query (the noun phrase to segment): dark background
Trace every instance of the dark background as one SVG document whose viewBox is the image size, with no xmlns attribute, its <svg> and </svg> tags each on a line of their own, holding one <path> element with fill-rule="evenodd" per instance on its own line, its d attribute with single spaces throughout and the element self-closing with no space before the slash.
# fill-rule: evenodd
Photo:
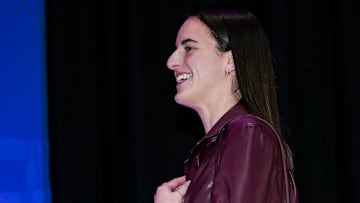
<svg viewBox="0 0 360 203">
<path fill-rule="evenodd" d="M 276 63 L 279 105 L 284 134 L 295 155 L 295 175 L 301 203 L 353 203 L 360 202 L 360 160 L 358 117 L 359 109 L 359 27 L 357 2 L 348 0 L 318 1 L 311 0 L 293 1 L 277 0 L 209 1 L 130 0 L 126 1 L 110 0 L 47 0 L 46 12 L 47 60 L 49 106 L 50 167 L 53 203 L 85 202 L 90 203 L 120 202 L 143 203 L 152 202 L 156 187 L 163 182 L 182 174 L 182 163 L 192 146 L 203 134 L 200 120 L 193 111 L 176 104 L 173 99 L 175 92 L 175 79 L 166 66 L 167 59 L 173 50 L 177 31 L 188 13 L 192 8 L 219 6 L 243 8 L 251 11 L 259 18 L 268 34 Z"/>
</svg>

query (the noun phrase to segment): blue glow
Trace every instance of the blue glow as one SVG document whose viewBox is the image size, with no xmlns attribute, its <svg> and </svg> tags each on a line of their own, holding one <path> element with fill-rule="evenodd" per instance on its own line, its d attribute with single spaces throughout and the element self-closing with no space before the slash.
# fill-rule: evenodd
<svg viewBox="0 0 360 203">
<path fill-rule="evenodd" d="M 44 0 L 0 0 L 0 203 L 49 203 L 51 198 L 49 177 L 48 160 L 47 117 L 45 59 L 45 9 Z"/>
</svg>

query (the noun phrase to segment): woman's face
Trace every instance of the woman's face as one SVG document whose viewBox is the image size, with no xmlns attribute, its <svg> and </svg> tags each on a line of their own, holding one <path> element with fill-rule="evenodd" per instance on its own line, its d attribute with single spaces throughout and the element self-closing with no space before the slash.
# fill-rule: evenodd
<svg viewBox="0 0 360 203">
<path fill-rule="evenodd" d="M 177 91 L 175 98 L 177 103 L 193 108 L 196 108 L 200 105 L 206 105 L 206 103 L 218 99 L 225 87 L 226 74 L 225 71 L 229 64 L 229 56 L 228 52 L 220 52 L 217 48 L 217 44 L 206 25 L 201 22 L 197 17 L 190 17 L 182 25 L 178 32 L 176 40 L 176 49 L 169 58 L 167 62 L 168 68 L 174 71 L 177 83 L 176 85 Z"/>
</svg>

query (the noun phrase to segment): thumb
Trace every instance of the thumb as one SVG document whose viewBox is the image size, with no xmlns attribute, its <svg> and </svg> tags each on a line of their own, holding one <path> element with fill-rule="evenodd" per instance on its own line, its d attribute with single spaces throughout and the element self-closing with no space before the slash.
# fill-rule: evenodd
<svg viewBox="0 0 360 203">
<path fill-rule="evenodd" d="M 188 181 L 187 181 L 178 188 L 178 192 L 183 196 L 185 195 L 191 182 L 189 179 Z"/>
</svg>

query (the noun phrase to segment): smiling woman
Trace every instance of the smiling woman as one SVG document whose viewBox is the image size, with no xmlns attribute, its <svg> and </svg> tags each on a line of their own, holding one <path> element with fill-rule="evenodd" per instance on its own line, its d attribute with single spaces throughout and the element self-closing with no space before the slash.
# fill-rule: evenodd
<svg viewBox="0 0 360 203">
<path fill-rule="evenodd" d="M 248 11 L 220 10 L 203 10 L 187 18 L 179 30 L 176 39 L 176 48 L 167 61 L 168 68 L 173 71 L 176 78 L 176 89 L 175 102 L 195 110 L 201 119 L 205 133 L 202 139 L 194 146 L 185 162 L 184 171 L 185 175 L 174 179 L 159 186 L 154 197 L 155 203 L 178 202 L 195 203 L 200 202 L 204 203 L 211 202 L 292 203 L 298 202 L 297 191 L 292 172 L 293 166 L 291 151 L 281 135 L 276 97 L 274 76 L 271 52 L 264 31 L 255 16 Z"/>
<path fill-rule="evenodd" d="M 224 104 L 232 105 L 237 99 L 231 92 L 231 80 L 223 80 L 226 68 L 234 69 L 229 62 L 231 61 L 231 52 L 220 52 L 217 48 L 215 40 L 209 35 L 209 30 L 197 17 L 190 17 L 180 29 L 176 41 L 177 48 L 169 58 L 167 64 L 169 68 L 174 71 L 176 77 L 187 78 L 177 83 L 177 92 L 175 99 L 178 103 L 191 108 L 197 109 L 201 112 L 206 113 L 200 103 L 203 103 L 203 98 L 207 98 L 207 101 L 213 101 L 221 99 L 225 99 Z M 208 131 L 211 126 L 207 125 L 205 130 Z M 222 91 L 225 89 L 230 91 Z M 228 106 L 223 107 L 228 109 Z M 215 92 L 218 94 L 213 94 Z"/>
</svg>

